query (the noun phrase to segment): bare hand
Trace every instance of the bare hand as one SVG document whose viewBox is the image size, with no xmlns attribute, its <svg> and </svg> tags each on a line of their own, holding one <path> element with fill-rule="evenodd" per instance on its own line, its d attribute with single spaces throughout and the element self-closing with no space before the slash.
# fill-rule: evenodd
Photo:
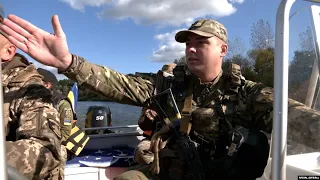
<svg viewBox="0 0 320 180">
<path fill-rule="evenodd" d="M 55 67 L 62 71 L 67 69 L 71 63 L 72 59 L 72 56 L 69 52 L 65 34 L 62 29 L 57 15 L 52 16 L 52 25 L 54 30 L 54 34 L 51 34 L 35 26 L 29 22 L 14 15 L 9 15 L 8 18 L 3 20 L 2 24 L 0 24 L 0 29 L 8 34 L 8 40 L 24 52 L 37 61 L 45 65 Z"/>
</svg>

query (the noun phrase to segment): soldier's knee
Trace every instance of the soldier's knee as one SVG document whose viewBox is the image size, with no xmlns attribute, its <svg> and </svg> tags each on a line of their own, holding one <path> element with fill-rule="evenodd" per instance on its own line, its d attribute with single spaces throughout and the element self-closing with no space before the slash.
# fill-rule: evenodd
<svg viewBox="0 0 320 180">
<path fill-rule="evenodd" d="M 125 172 L 113 178 L 113 180 L 148 180 L 148 179 L 142 172 L 135 170 L 132 170 Z"/>
<path fill-rule="evenodd" d="M 150 146 L 150 141 L 146 140 L 144 141 L 142 141 L 137 147 L 134 154 L 134 160 L 139 164 L 148 164 L 152 162 L 154 158 L 154 154 L 149 150 Z"/>
</svg>

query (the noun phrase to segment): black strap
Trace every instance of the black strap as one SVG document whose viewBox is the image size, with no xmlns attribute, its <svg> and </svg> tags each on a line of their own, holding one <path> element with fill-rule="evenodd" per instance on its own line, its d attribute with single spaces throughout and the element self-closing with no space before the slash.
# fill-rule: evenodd
<svg viewBox="0 0 320 180">
<path fill-rule="evenodd" d="M 86 138 L 85 137 L 81 138 L 79 142 L 77 142 L 76 143 L 75 138 L 83 132 L 79 130 L 77 131 L 71 135 L 69 137 L 66 141 L 63 142 L 63 145 L 67 145 L 68 142 L 70 142 L 76 146 L 73 148 L 72 149 L 80 147 L 82 147 L 82 143 L 85 142 Z"/>
<path fill-rule="evenodd" d="M 219 131 L 220 135 L 224 133 L 227 133 L 233 129 L 232 125 L 227 119 L 223 110 L 222 106 L 223 102 L 222 103 L 223 99 L 222 93 L 218 88 L 214 94 L 216 94 L 215 102 L 214 106 L 214 110 L 215 110 L 218 116 L 219 124 Z"/>
</svg>

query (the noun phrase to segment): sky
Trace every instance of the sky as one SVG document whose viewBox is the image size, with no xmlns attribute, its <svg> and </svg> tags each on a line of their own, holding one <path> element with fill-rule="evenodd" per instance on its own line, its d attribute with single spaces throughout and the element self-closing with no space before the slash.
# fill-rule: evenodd
<svg viewBox="0 0 320 180">
<path fill-rule="evenodd" d="M 45 0 L 0 0 L 6 15 L 11 14 L 17 15 L 27 20 L 40 28 L 52 33 L 51 17 L 55 14 L 57 14 L 63 29 L 66 34 L 70 52 L 83 57 L 92 63 L 102 65 L 126 74 L 138 72 L 157 72 L 166 63 L 170 62 L 184 55 L 184 44 L 175 42 L 174 37 L 175 33 L 179 30 L 188 28 L 195 20 L 202 18 L 212 18 L 217 20 L 225 25 L 228 31 L 229 39 L 241 38 L 245 49 L 250 49 L 250 32 L 252 25 L 261 19 L 270 23 L 273 31 L 275 30 L 276 14 L 280 0 Z M 298 12 L 290 21 L 290 57 L 292 57 L 293 51 L 299 47 L 299 33 L 304 31 L 311 22 L 308 9 L 313 3 L 297 0 L 291 9 L 291 13 Z M 38 67 L 44 66 L 36 62 L 27 56 Z M 56 68 L 44 67 L 56 73 Z M 62 75 L 58 75 L 59 80 L 66 77 Z"/>
</svg>

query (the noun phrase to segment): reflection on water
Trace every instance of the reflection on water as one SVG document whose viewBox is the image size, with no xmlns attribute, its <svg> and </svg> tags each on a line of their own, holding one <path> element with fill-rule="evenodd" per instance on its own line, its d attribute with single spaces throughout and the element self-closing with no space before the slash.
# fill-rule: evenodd
<svg viewBox="0 0 320 180">
<path fill-rule="evenodd" d="M 133 106 L 126 105 L 112 102 L 89 101 L 78 101 L 78 106 L 76 110 L 78 119 L 78 124 L 80 127 L 84 127 L 85 123 L 85 119 L 87 110 L 90 106 L 95 106 L 93 105 L 100 106 L 105 106 L 106 108 L 108 105 L 112 113 L 112 124 L 115 126 L 124 125 L 128 125 L 137 124 L 140 113 L 142 108 L 141 107 Z"/>
</svg>

